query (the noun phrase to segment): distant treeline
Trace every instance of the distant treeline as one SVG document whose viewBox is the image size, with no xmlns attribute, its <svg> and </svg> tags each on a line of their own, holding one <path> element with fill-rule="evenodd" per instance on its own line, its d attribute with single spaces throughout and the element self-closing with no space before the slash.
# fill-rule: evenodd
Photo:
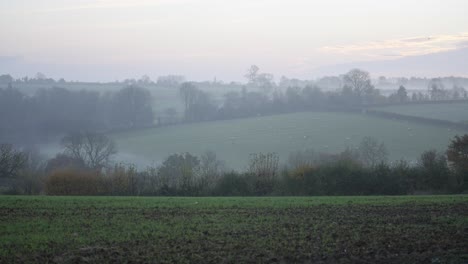
<svg viewBox="0 0 468 264">
<path fill-rule="evenodd" d="M 112 142 L 103 135 L 91 134 L 67 136 L 62 142 L 65 152 L 45 162 L 40 163 L 34 153 L 22 153 L 7 147 L 0 148 L 0 156 L 10 157 L 11 165 L 18 165 L 12 170 L 6 170 L 8 166 L 0 166 L 0 178 L 9 179 L 11 183 L 10 188 L 5 191 L 10 194 L 85 195 L 205 196 L 216 196 L 309 195 L 387 195 L 429 193 L 458 193 L 468 191 L 468 135 L 454 138 L 444 154 L 433 149 L 422 153 L 417 163 L 410 163 L 406 161 L 388 162 L 385 145 L 372 138 L 367 137 L 363 139 L 358 148 L 346 150 L 336 154 L 318 153 L 311 150 L 292 153 L 287 162 L 281 165 L 277 153 L 258 153 L 250 155 L 247 170 L 243 172 L 234 171 L 226 169 L 225 163 L 217 158 L 214 152 L 207 152 L 198 157 L 188 153 L 172 154 L 159 166 L 138 171 L 134 166 L 121 164 L 110 165 L 109 157 L 116 153 Z M 87 149 L 99 149 L 95 152 L 86 152 Z"/>
<path fill-rule="evenodd" d="M 410 94 L 404 86 L 400 86 L 398 90 L 388 96 L 384 96 L 371 82 L 369 73 L 356 69 L 352 70 L 340 78 L 343 84 L 342 88 L 331 91 L 324 91 L 318 85 L 290 86 L 284 89 L 278 89 L 271 81 L 271 76 L 256 73 L 259 69 L 253 68 L 247 76 L 250 82 L 239 92 L 235 91 L 226 93 L 222 104 L 215 102 L 210 94 L 198 88 L 196 84 L 187 82 L 182 84 L 179 89 L 185 108 L 183 119 L 186 122 L 192 122 L 222 119 L 226 119 L 302 111 L 357 111 L 374 106 L 396 104 L 403 104 L 423 102 L 468 102 L 468 93 L 462 86 L 456 86 L 446 90 L 444 84 L 438 79 L 434 79 L 430 83 L 426 94 L 420 91 Z"/>
<path fill-rule="evenodd" d="M 83 90 L 79 91 L 73 91 L 58 87 L 36 90 L 32 96 L 26 96 L 14 87 L 10 86 L 4 89 L 0 89 L 0 143 L 20 143 L 24 145 L 47 140 L 75 131 L 105 131 L 120 128 L 136 128 L 152 126 L 154 120 L 151 95 L 149 91 L 137 86 L 127 86 L 118 91 L 101 94 L 96 91 Z"/>
<path fill-rule="evenodd" d="M 457 101 L 468 99 L 467 91 L 462 86 L 455 86 L 447 90 L 440 79 L 432 79 L 426 93 L 418 92 L 410 95 L 405 87 L 401 86 L 392 95 L 384 96 L 372 85 L 369 73 L 355 69 L 337 79 L 329 78 L 329 82 L 340 80 L 340 89 L 326 91 L 314 83 L 305 83 L 284 78 L 280 83 L 289 86 L 280 88 L 274 83 L 272 74 L 260 73 L 253 65 L 246 76 L 248 83 L 239 91 L 226 92 L 221 100 L 213 98 L 212 94 L 199 88 L 195 82 L 185 82 L 181 76 L 167 76 L 157 79 L 159 83 L 177 88 L 185 109 L 181 116 L 172 106 L 159 113 L 154 113 L 152 95 L 149 90 L 140 86 L 151 82 L 148 77 L 137 80 L 128 80 L 119 91 L 100 93 L 96 91 L 84 90 L 76 91 L 54 86 L 50 88 L 39 88 L 29 95 L 22 94 L 14 85 L 19 82 L 31 82 L 31 79 L 15 80 L 5 88 L 0 88 L 0 143 L 20 143 L 24 145 L 35 143 L 76 131 L 92 131 L 99 132 L 123 129 L 130 129 L 179 123 L 219 120 L 302 111 L 354 111 L 372 106 L 418 102 Z M 33 80 L 49 83 L 42 75 Z M 3 81 L 12 80 L 11 76 L 0 76 Z M 52 83 L 60 85 L 61 81 Z M 158 97 L 156 89 L 154 96 Z"/>
</svg>

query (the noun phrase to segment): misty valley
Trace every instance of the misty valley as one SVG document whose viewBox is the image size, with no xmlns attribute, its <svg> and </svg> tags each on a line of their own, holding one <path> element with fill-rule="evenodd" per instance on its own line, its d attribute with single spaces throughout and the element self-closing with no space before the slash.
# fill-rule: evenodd
<svg viewBox="0 0 468 264">
<path fill-rule="evenodd" d="M 468 264 L 468 17 L 468 0 L 391 1 L 218 0 L 90 0 L 70 1 L 42 0 L 0 1 L 0 223 L 0 264 L 29 263 L 251 263 Z"/>
</svg>

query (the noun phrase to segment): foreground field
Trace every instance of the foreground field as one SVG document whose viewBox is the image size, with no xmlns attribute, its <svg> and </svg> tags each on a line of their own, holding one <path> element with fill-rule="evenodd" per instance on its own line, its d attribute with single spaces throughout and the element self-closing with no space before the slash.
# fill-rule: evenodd
<svg viewBox="0 0 468 264">
<path fill-rule="evenodd" d="M 423 104 L 401 105 L 397 106 L 377 107 L 374 109 L 378 110 L 400 114 L 413 116 L 420 117 L 444 120 L 455 122 L 468 122 L 468 102 L 463 103 L 431 104 Z"/>
<path fill-rule="evenodd" d="M 199 155 L 208 149 L 214 151 L 234 169 L 244 169 L 251 153 L 266 152 L 275 152 L 279 154 L 282 161 L 286 161 L 290 152 L 312 148 L 316 151 L 334 153 L 342 151 L 347 147 L 356 147 L 364 136 L 372 136 L 386 144 L 392 160 L 404 159 L 411 160 L 416 160 L 422 152 L 430 149 L 445 150 L 450 140 L 454 135 L 466 133 L 465 131 L 456 131 L 434 126 L 410 123 L 403 121 L 384 119 L 358 114 L 305 112 L 299 113 L 210 122 L 182 125 L 127 132 L 112 135 L 119 147 L 119 152 L 126 155 L 120 158 L 128 162 L 140 163 L 144 161 L 148 163 L 154 162 L 159 163 L 169 155 L 178 152 L 188 152 Z"/>
<path fill-rule="evenodd" d="M 48 263 L 120 263 L 125 262 L 190 263 L 238 263 L 247 262 L 282 263 L 299 262 L 330 263 L 468 263 L 468 196 L 369 197 L 225 198 L 135 198 L 113 197 L 25 197 L 2 196 L 0 200 L 0 263 L 22 263 L 27 262 Z"/>
</svg>

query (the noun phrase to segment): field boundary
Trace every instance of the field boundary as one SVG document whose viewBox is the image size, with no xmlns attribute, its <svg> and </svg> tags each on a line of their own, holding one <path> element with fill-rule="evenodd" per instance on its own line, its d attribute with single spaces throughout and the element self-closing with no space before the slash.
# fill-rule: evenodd
<svg viewBox="0 0 468 264">
<path fill-rule="evenodd" d="M 363 109 L 364 113 L 374 116 L 389 119 L 393 119 L 409 121 L 418 123 L 425 124 L 433 125 L 441 127 L 446 127 L 465 130 L 468 131 L 468 124 L 456 122 L 445 120 L 437 119 L 407 115 L 384 111 L 380 110 L 368 109 Z"/>
</svg>

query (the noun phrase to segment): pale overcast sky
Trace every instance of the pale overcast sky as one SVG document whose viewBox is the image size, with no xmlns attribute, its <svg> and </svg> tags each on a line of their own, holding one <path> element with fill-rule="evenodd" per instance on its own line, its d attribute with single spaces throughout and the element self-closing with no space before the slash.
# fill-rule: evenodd
<svg viewBox="0 0 468 264">
<path fill-rule="evenodd" d="M 213 0 L 40 0 L 0 0 L 0 73 L 9 72 L 17 76 L 31 75 L 39 71 L 56 78 L 91 80 L 111 80 L 137 77 L 146 74 L 154 78 L 159 75 L 178 73 L 197 80 L 217 78 L 227 80 L 241 80 L 246 69 L 252 64 L 256 64 L 265 72 L 273 72 L 278 78 L 282 75 L 301 78 L 312 78 L 313 69 L 330 65 L 361 61 L 385 60 L 459 49 L 468 46 L 468 1 L 458 0 L 429 1 L 405 0 L 380 1 L 374 0 L 329 0 L 325 1 L 285 0 L 237 0 L 233 1 Z"/>
</svg>

